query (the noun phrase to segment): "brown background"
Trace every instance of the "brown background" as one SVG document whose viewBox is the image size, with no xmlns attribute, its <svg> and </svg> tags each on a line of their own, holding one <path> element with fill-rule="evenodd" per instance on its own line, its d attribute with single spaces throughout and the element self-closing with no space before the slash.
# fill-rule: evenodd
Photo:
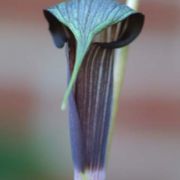
<svg viewBox="0 0 180 180">
<path fill-rule="evenodd" d="M 141 2 L 141 10 L 146 16 L 146 22 L 144 30 L 140 37 L 131 45 L 124 87 L 121 99 L 120 109 L 112 149 L 108 175 L 111 180 L 180 180 L 180 57 L 180 0 L 174 0 L 169 1 L 161 0 L 145 0 Z M 58 179 L 70 179 L 72 172 L 72 166 L 70 154 L 67 113 L 60 111 L 60 105 L 66 84 L 66 63 L 64 51 L 56 49 L 48 32 L 48 27 L 42 15 L 42 9 L 57 3 L 59 1 L 51 0 L 33 0 L 29 1 L 19 0 L 8 0 L 0 2 L 0 119 L 0 127 L 6 131 L 10 137 L 15 135 L 18 137 L 26 134 L 36 146 L 40 155 L 38 160 L 43 162 L 45 172 L 49 171 L 52 176 L 49 180 L 55 176 L 62 177 Z"/>
</svg>

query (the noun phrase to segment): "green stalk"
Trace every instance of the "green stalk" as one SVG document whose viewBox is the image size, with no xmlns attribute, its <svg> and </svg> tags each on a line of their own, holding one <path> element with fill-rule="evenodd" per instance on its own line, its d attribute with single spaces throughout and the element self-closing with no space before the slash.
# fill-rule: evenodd
<svg viewBox="0 0 180 180">
<path fill-rule="evenodd" d="M 139 4 L 139 0 L 127 0 L 127 4 L 126 2 L 127 5 L 135 10 L 138 10 Z"/>
<path fill-rule="evenodd" d="M 87 171 L 83 174 L 79 174 L 77 171 L 77 174 L 75 174 L 74 180 L 105 180 L 105 172 L 104 171 L 100 172 L 98 172 L 98 171 L 93 173 L 89 171 L 88 173 Z"/>
<path fill-rule="evenodd" d="M 122 90 L 124 79 L 126 67 L 126 65 L 128 57 L 129 47 L 127 46 L 116 50 L 116 54 L 114 66 L 114 86 L 113 99 L 113 103 L 112 107 L 113 107 L 112 111 L 112 115 L 111 122 L 112 123 L 110 131 L 109 139 L 109 143 L 111 144 L 112 139 L 113 131 L 115 124 L 115 120 L 117 119 L 117 115 L 119 108 L 120 97 Z M 135 10 L 138 10 L 139 2 L 139 0 L 127 0 L 126 4 L 130 7 Z M 108 148 L 110 148 L 110 146 L 109 144 Z M 110 152 L 110 150 L 107 151 Z"/>
</svg>

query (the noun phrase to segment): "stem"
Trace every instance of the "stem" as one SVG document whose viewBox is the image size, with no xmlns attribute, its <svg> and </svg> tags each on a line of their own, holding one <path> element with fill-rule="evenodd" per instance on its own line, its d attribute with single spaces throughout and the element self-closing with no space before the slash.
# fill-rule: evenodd
<svg viewBox="0 0 180 180">
<path fill-rule="evenodd" d="M 139 4 L 139 0 L 127 0 L 127 4 L 126 2 L 127 5 L 135 10 L 138 10 Z"/>
<path fill-rule="evenodd" d="M 74 180 L 105 180 L 105 171 L 103 170 L 98 170 L 96 171 L 87 171 L 83 174 L 77 171 L 75 171 Z"/>
<path fill-rule="evenodd" d="M 112 113 L 111 122 L 109 138 L 109 144 L 108 148 L 110 148 L 110 145 L 112 140 L 113 130 L 115 126 L 115 121 L 117 117 L 117 115 L 119 108 L 120 95 L 121 95 L 123 85 L 125 73 L 127 60 L 128 56 L 129 47 L 128 46 L 120 49 L 118 49 L 116 50 L 116 54 L 114 66 L 114 86 L 113 99 L 113 103 L 112 108 L 113 106 Z M 135 10 L 138 10 L 139 2 L 139 0 L 127 0 L 126 4 L 130 7 Z M 111 150 L 108 150 L 108 154 L 110 151 Z"/>
<path fill-rule="evenodd" d="M 116 56 L 114 66 L 114 90 L 113 94 L 114 94 L 113 98 L 113 102 L 112 123 L 112 127 L 110 131 L 110 141 L 112 138 L 112 128 L 113 130 L 115 120 L 117 116 L 117 114 L 119 107 L 119 101 L 122 89 L 125 73 L 127 59 L 128 57 L 128 53 L 129 49 L 128 46 L 120 49 L 118 49 L 116 51 Z M 138 9 L 139 4 L 139 0 L 127 0 L 127 5 L 132 8 L 136 10 Z"/>
</svg>

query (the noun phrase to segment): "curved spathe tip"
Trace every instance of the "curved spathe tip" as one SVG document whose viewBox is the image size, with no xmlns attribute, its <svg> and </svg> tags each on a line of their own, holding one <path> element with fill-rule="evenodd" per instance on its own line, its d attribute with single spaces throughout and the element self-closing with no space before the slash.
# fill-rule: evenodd
<svg viewBox="0 0 180 180">
<path fill-rule="evenodd" d="M 128 45 L 132 42 L 138 37 L 142 30 L 144 25 L 145 17 L 142 13 L 134 13 L 130 15 L 122 21 L 122 28 L 124 28 L 123 32 L 122 33 L 118 38 L 117 40 L 111 42 L 105 43 L 96 43 L 103 48 L 113 49 L 118 48 L 120 48 Z"/>
<path fill-rule="evenodd" d="M 49 30 L 52 36 L 54 42 L 57 48 L 63 48 L 65 44 L 67 41 L 67 36 L 64 28 L 62 24 L 58 20 L 52 13 L 45 9 L 44 11 L 43 9 L 43 13 L 45 17 L 48 22 L 49 26 Z"/>
</svg>

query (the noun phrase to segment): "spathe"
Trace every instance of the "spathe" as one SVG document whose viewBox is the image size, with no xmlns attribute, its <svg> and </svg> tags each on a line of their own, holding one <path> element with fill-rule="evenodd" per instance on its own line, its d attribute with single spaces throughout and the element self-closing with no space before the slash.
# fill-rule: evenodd
<svg viewBox="0 0 180 180">
<path fill-rule="evenodd" d="M 65 108 L 66 102 L 69 96 L 69 105 L 70 127 L 72 150 L 75 171 L 79 174 L 86 174 L 93 179 L 100 179 L 96 177 L 99 176 L 105 177 L 104 175 L 106 160 L 106 149 L 109 133 L 110 124 L 112 112 L 113 90 L 114 50 L 118 48 L 128 45 L 138 36 L 142 29 L 144 22 L 144 18 L 143 14 L 135 12 L 134 10 L 125 5 L 112 0 L 71 0 L 59 4 L 44 11 L 45 16 L 49 24 L 49 28 L 55 43 L 58 48 L 62 48 L 66 42 L 68 45 L 68 62 L 69 84 L 63 100 L 63 108 Z"/>
</svg>

